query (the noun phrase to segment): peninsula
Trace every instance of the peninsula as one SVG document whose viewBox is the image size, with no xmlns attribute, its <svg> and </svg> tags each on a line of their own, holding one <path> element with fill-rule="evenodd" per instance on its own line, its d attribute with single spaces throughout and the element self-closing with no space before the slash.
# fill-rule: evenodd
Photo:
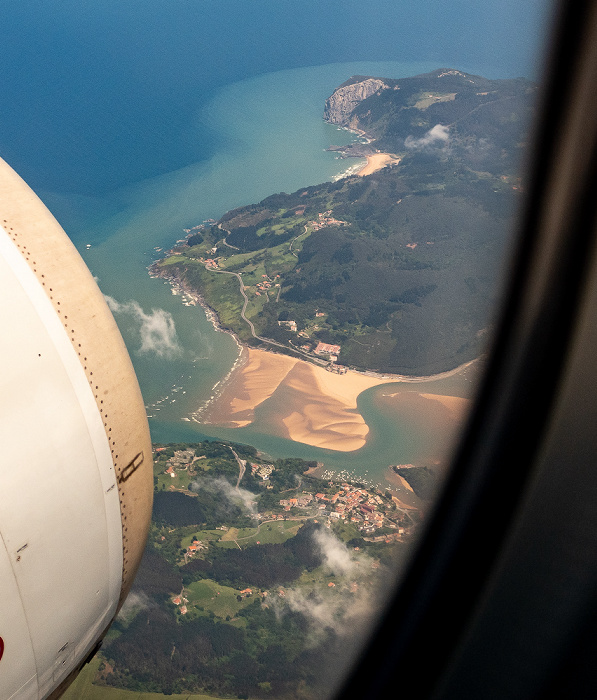
<svg viewBox="0 0 597 700">
<path fill-rule="evenodd" d="M 205 222 L 187 229 L 187 240 L 151 266 L 151 274 L 166 278 L 200 300 L 223 329 L 230 331 L 249 349 L 235 380 L 210 413 L 211 422 L 240 427 L 252 421 L 253 411 L 282 385 L 295 390 L 293 408 L 279 417 L 282 433 L 294 440 L 337 450 L 354 450 L 364 445 L 369 429 L 356 409 L 356 397 L 365 389 L 382 383 L 444 373 L 469 363 L 483 352 L 518 201 L 524 187 L 518 169 L 526 143 L 536 86 L 526 79 L 491 80 L 450 69 L 439 69 L 427 74 L 399 80 L 356 75 L 337 88 L 325 103 L 324 117 L 328 122 L 357 132 L 361 140 L 345 147 L 329 146 L 346 157 L 368 157 L 363 172 L 294 192 L 273 194 L 260 202 L 229 211 L 216 222 Z"/>
<path fill-rule="evenodd" d="M 200 293 L 206 304 L 214 309 L 222 326 L 233 331 L 243 343 L 303 357 L 323 365 L 332 362 L 340 371 L 347 366 L 394 374 L 427 375 L 449 370 L 476 357 L 482 350 L 516 206 L 523 186 L 517 169 L 524 149 L 536 85 L 526 80 L 490 80 L 453 70 L 441 69 L 425 75 L 397 80 L 355 76 L 338 88 L 325 103 L 325 119 L 367 136 L 367 142 L 343 148 L 344 155 L 369 155 L 372 173 L 307 187 L 291 194 L 277 193 L 258 203 L 232 210 L 215 223 L 200 224 L 188 230 L 187 240 L 153 265 L 151 273 L 173 279 Z"/>
</svg>

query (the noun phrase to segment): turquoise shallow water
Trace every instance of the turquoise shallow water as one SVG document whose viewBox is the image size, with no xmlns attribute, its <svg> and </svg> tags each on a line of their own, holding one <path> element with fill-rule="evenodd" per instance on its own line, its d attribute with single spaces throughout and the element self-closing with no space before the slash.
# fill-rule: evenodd
<svg viewBox="0 0 597 700">
<path fill-rule="evenodd" d="M 238 353 L 232 337 L 214 331 L 200 308 L 185 307 L 164 282 L 148 278 L 147 267 L 160 251 L 182 235 L 182 229 L 282 190 L 289 191 L 337 176 L 348 164 L 323 149 L 352 137 L 321 121 L 324 99 L 352 73 L 399 77 L 447 65 L 492 77 L 537 76 L 537 48 L 548 9 L 543 1 L 482 3 L 457 0 L 429 5 L 409 0 L 373 0 L 365 5 L 355 0 L 254 0 L 196 0 L 165 3 L 161 0 L 46 3 L 42 0 L 6 4 L 0 31 L 2 110 L 0 114 L 0 153 L 44 199 L 80 250 L 111 302 L 133 360 L 148 408 L 153 438 L 162 441 L 200 438 L 202 429 L 183 420 L 211 395 L 214 384 L 227 374 Z M 229 437 L 252 442 L 273 454 L 298 454 L 339 468 L 350 462 L 356 469 L 383 470 L 388 463 L 427 455 L 433 439 L 423 421 L 392 418 L 374 389 L 361 397 L 361 408 L 372 428 L 372 439 L 362 451 L 340 456 L 293 443 L 271 433 L 266 410 L 259 413 L 254 426 Z"/>
<path fill-rule="evenodd" d="M 375 400 L 377 390 L 369 391 L 360 398 L 360 407 L 372 431 L 369 443 L 355 453 L 338 453 L 295 443 L 275 434 L 266 410 L 258 411 L 255 424 L 245 429 L 225 430 L 189 422 L 189 415 L 213 394 L 213 386 L 229 373 L 239 351 L 231 335 L 215 331 L 200 307 L 185 306 L 164 281 L 150 278 L 146 267 L 161 253 L 155 248 L 166 248 L 183 235 L 183 229 L 219 216 L 230 208 L 261 199 L 274 192 L 292 190 L 333 178 L 355 164 L 355 160 L 342 160 L 325 150 L 329 145 L 344 143 L 356 137 L 323 122 L 321 117 L 323 102 L 336 86 L 353 74 L 372 74 L 397 77 L 431 70 L 436 64 L 352 63 L 294 69 L 248 79 L 222 89 L 201 111 L 192 125 L 199 140 L 206 128 L 217 134 L 222 146 L 217 157 L 129 186 L 96 200 L 78 198 L 72 208 L 79 218 L 65 225 L 111 303 L 133 360 L 148 409 L 154 441 L 194 440 L 207 435 L 248 442 L 274 456 L 293 455 L 325 462 L 332 469 L 349 469 L 358 474 L 381 475 L 390 463 L 409 462 L 434 456 L 428 446 L 435 442 L 429 420 L 396 420 L 395 410 Z M 462 381 L 456 391 L 466 391 Z"/>
</svg>

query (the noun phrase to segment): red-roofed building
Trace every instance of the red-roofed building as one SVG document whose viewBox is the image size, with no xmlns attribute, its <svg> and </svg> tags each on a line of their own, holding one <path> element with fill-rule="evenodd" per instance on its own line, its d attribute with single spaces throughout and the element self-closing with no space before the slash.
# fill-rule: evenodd
<svg viewBox="0 0 597 700">
<path fill-rule="evenodd" d="M 325 343 L 319 342 L 317 346 L 314 351 L 315 354 L 320 354 L 337 355 L 340 353 L 341 347 L 338 345 L 333 345 Z"/>
</svg>

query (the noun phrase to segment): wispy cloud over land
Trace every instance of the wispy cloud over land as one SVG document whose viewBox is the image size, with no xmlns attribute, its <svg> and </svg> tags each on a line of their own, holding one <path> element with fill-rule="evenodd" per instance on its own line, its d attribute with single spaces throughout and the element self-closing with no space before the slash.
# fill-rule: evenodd
<svg viewBox="0 0 597 700">
<path fill-rule="evenodd" d="M 358 558 L 352 553 L 348 549 L 345 544 L 327 529 L 320 528 L 313 533 L 313 538 L 322 555 L 323 565 L 332 573 L 336 576 L 350 576 L 355 574 L 359 567 L 368 557 L 362 555 Z"/>
<path fill-rule="evenodd" d="M 317 586 L 311 589 L 305 586 L 290 588 L 286 588 L 284 599 L 274 601 L 277 614 L 283 615 L 285 605 L 294 612 L 302 614 L 309 623 L 314 644 L 321 640 L 321 636 L 331 631 L 343 638 L 349 637 L 356 624 L 365 631 L 381 604 L 378 577 L 372 569 L 372 559 L 365 554 L 349 548 L 330 531 L 324 528 L 318 528 L 312 533 L 313 543 L 322 556 L 322 568 L 334 576 L 334 586 L 323 590 Z"/>
<path fill-rule="evenodd" d="M 150 314 L 145 313 L 139 303 L 133 300 L 125 303 L 120 303 L 110 296 L 105 295 L 106 302 L 113 313 L 130 315 L 139 326 L 141 345 L 138 351 L 141 355 L 153 353 L 163 359 L 172 359 L 181 355 L 182 351 L 178 339 L 173 318 L 170 313 L 162 309 L 152 309 Z"/>
<path fill-rule="evenodd" d="M 198 492 L 201 489 L 216 492 L 223 497 L 233 505 L 241 507 L 246 512 L 251 515 L 256 514 L 256 495 L 245 489 L 233 486 L 223 477 L 215 479 L 205 478 L 192 482 L 189 487 L 192 491 Z"/>
<path fill-rule="evenodd" d="M 410 150 L 423 150 L 432 147 L 442 147 L 448 144 L 450 138 L 449 133 L 449 127 L 437 124 L 426 132 L 422 137 L 418 138 L 409 135 L 405 140 L 405 147 Z"/>
<path fill-rule="evenodd" d="M 117 618 L 122 621 L 127 620 L 133 611 L 135 614 L 141 610 L 146 609 L 151 607 L 155 607 L 155 603 L 142 591 L 131 591 L 125 600 L 118 614 Z"/>
</svg>

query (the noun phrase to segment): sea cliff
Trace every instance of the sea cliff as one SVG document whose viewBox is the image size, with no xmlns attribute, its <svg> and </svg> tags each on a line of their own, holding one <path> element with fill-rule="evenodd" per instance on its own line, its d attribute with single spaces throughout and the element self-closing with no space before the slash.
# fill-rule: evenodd
<svg viewBox="0 0 597 700">
<path fill-rule="evenodd" d="M 357 105 L 372 95 L 388 88 L 387 84 L 379 78 L 354 76 L 340 86 L 339 86 L 325 102 L 324 113 L 324 120 L 332 124 L 353 129 L 359 129 L 358 119 L 354 118 L 352 113 Z"/>
<path fill-rule="evenodd" d="M 518 199 L 525 186 L 517 173 L 536 86 L 525 80 L 489 80 L 450 69 L 439 69 L 428 74 L 398 80 L 356 76 L 339 86 L 327 100 L 324 115 L 332 123 L 366 132 L 375 158 L 396 153 L 371 174 L 305 187 L 290 194 L 280 193 L 225 214 L 215 225 L 202 225 L 188 242 L 154 267 L 200 291 L 205 302 L 216 311 L 224 328 L 232 329 L 243 343 L 255 346 L 266 342 L 278 350 L 322 362 L 322 351 L 332 364 L 393 374 L 423 376 L 446 372 L 479 356 L 485 348 L 491 310 L 501 281 L 498 275 Z"/>
</svg>

